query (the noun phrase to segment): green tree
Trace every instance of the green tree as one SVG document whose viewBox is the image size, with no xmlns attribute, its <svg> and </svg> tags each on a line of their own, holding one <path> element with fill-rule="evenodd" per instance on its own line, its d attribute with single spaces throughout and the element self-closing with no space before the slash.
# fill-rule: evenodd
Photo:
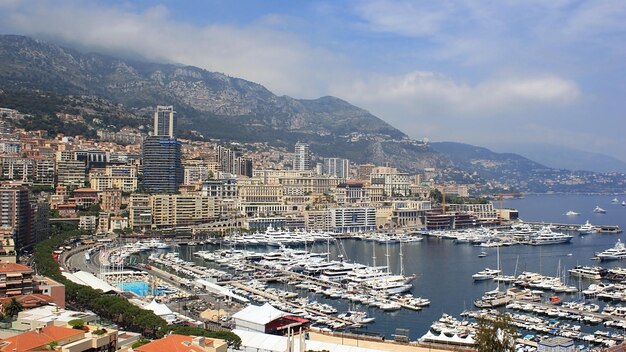
<svg viewBox="0 0 626 352">
<path fill-rule="evenodd" d="M 475 339 L 478 351 L 481 352 L 511 352 L 515 351 L 515 339 L 518 335 L 516 327 L 512 323 L 510 315 L 500 313 L 493 320 L 479 319 Z"/>
<path fill-rule="evenodd" d="M 16 298 L 11 298 L 11 300 L 4 308 L 5 314 L 11 317 L 14 317 L 18 315 L 18 313 L 22 311 L 23 307 L 21 303 L 16 300 Z"/>
<path fill-rule="evenodd" d="M 82 330 L 85 324 L 85 322 L 81 319 L 74 319 L 69 321 L 68 320 L 68 325 L 69 325 L 74 329 Z"/>
</svg>

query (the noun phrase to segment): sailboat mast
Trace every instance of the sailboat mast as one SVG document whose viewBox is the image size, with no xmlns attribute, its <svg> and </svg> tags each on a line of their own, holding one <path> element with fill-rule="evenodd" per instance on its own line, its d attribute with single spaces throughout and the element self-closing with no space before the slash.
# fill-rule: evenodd
<svg viewBox="0 0 626 352">
<path fill-rule="evenodd" d="M 500 270 L 500 265 L 499 250 L 500 246 L 498 246 L 500 245 L 496 246 L 497 250 L 497 270 Z M 500 280 L 498 280 L 497 289 L 499 292 L 499 288 Z M 500 273 L 496 274 L 499 275 L 499 274 Z"/>
<path fill-rule="evenodd" d="M 404 276 L 403 259 L 402 242 L 400 242 L 400 254 L 399 252 L 400 258 L 400 275 Z"/>
<path fill-rule="evenodd" d="M 330 240 L 331 239 L 327 238 L 327 261 L 330 262 Z"/>
<path fill-rule="evenodd" d="M 388 273 L 392 272 L 390 270 L 389 251 L 389 241 L 387 238 L 386 245 L 386 257 L 387 267 L 387 271 Z"/>
<path fill-rule="evenodd" d="M 376 260 L 375 245 L 376 241 L 374 241 L 376 240 L 372 241 L 372 251 L 373 251 L 372 253 L 373 267 L 376 267 Z"/>
</svg>

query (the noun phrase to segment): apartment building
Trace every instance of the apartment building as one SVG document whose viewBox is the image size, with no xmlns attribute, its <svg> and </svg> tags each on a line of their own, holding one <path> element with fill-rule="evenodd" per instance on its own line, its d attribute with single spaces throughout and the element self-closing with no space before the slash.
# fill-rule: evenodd
<svg viewBox="0 0 626 352">
<path fill-rule="evenodd" d="M 406 173 L 401 173 L 391 168 L 377 168 L 381 170 L 374 169 L 370 177 L 370 181 L 373 186 L 378 185 L 383 187 L 384 194 L 386 197 L 401 196 L 408 196 L 410 193 L 410 186 L 411 184 L 409 175 Z"/>
<path fill-rule="evenodd" d="M 134 229 L 143 229 L 152 227 L 152 211 L 150 195 L 146 194 L 134 193 L 130 196 L 129 211 L 129 226 Z"/>
<path fill-rule="evenodd" d="M 79 160 L 71 160 L 73 159 L 63 160 L 65 159 L 59 160 L 57 159 L 56 165 L 57 183 L 60 185 L 76 187 L 80 187 L 84 186 L 86 179 L 86 162 Z"/>
<path fill-rule="evenodd" d="M 247 203 L 265 204 L 270 203 L 282 203 L 283 199 L 283 186 L 276 184 L 265 185 L 259 184 L 249 184 L 243 185 L 238 185 L 238 198 L 240 202 Z"/>
<path fill-rule="evenodd" d="M 150 196 L 152 223 L 152 227 L 162 227 L 185 226 L 204 222 L 208 222 L 217 218 L 219 211 L 215 198 L 198 194 L 173 194 L 169 195 L 161 194 Z M 130 220 L 134 227 L 137 227 L 137 219 Z M 130 213 L 134 215 L 135 211 Z"/>
<path fill-rule="evenodd" d="M 90 172 L 89 179 L 91 188 L 101 191 L 108 189 L 119 189 L 124 192 L 132 192 L 136 191 L 138 186 L 137 167 L 133 165 L 109 165 L 102 169 L 95 169 Z"/>
<path fill-rule="evenodd" d="M 13 263 L 0 263 L 0 297 L 8 297 L 29 294 L 33 294 L 33 270 L 29 267 L 21 264 Z"/>
<path fill-rule="evenodd" d="M 101 190 L 100 195 L 101 199 L 100 208 L 104 211 L 114 213 L 118 213 L 120 209 L 122 202 L 122 190 L 118 189 L 106 189 L 102 191 Z"/>
</svg>

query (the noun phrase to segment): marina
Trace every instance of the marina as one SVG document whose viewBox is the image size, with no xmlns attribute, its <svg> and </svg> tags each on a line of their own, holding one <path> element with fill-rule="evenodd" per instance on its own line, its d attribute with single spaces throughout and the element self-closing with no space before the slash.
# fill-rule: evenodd
<svg viewBox="0 0 626 352">
<path fill-rule="evenodd" d="M 423 336 L 433 321 L 440 319 L 442 311 L 456 317 L 491 293 L 502 292 L 504 299 L 483 308 L 500 307 L 504 309 L 513 302 L 533 302 L 541 304 L 582 300 L 587 304 L 598 304 L 601 313 L 605 306 L 615 306 L 620 313 L 621 300 L 602 298 L 610 293 L 617 297 L 622 291 L 619 281 L 626 279 L 626 270 L 620 269 L 620 261 L 602 261 L 602 270 L 592 259 L 599 253 L 614 246 L 619 237 L 598 232 L 582 235 L 576 231 L 582 224 L 573 224 L 570 231 L 561 230 L 542 218 L 538 226 L 526 224 L 510 228 L 462 230 L 456 231 L 407 232 L 362 234 L 353 233 L 341 239 L 329 238 L 276 245 L 248 243 L 242 235 L 238 241 L 211 242 L 204 240 L 195 240 L 196 244 L 164 242 L 172 247 L 168 249 L 135 250 L 129 245 L 121 250 L 134 252 L 126 255 L 126 262 L 160 267 L 193 288 L 202 280 L 212 280 L 236 297 L 260 304 L 268 302 L 280 309 L 311 320 L 320 331 L 356 328 L 391 338 L 397 328 L 407 328 L 410 340 L 414 341 Z M 570 240 L 562 243 L 530 246 L 530 238 L 543 228 L 571 236 Z M 585 334 L 593 333 L 595 324 L 612 333 L 621 324 L 619 319 L 595 322 L 589 319 L 575 322 Z M 613 282 L 610 289 L 589 296 L 583 292 L 597 288 L 591 284 L 601 282 Z M 487 268 L 500 273 L 484 280 L 473 280 L 472 276 Z M 618 223 L 609 208 L 603 220 Z M 115 263 L 116 254 L 108 250 L 109 263 Z M 590 224 L 604 224 L 590 216 Z M 536 314 L 510 309 L 515 314 Z M 401 240 L 407 236 L 417 238 L 413 241 Z M 472 237 L 481 238 L 483 242 L 472 242 Z M 506 238 L 514 230 L 518 237 Z M 565 212 L 555 213 L 555 220 Z M 591 344 L 603 344 L 594 340 Z"/>
</svg>

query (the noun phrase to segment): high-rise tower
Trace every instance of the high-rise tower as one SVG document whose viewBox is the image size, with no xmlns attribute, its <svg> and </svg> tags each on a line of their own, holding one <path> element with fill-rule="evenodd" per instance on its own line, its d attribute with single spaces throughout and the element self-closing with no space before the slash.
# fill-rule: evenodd
<svg viewBox="0 0 626 352">
<path fill-rule="evenodd" d="M 154 116 L 154 136 L 169 136 L 170 138 L 174 138 L 176 123 L 173 106 L 157 106 Z"/>
<path fill-rule="evenodd" d="M 181 163 L 181 143 L 174 137 L 175 124 L 174 111 L 173 106 L 158 106 L 154 116 L 154 135 L 146 138 L 143 143 L 142 153 L 143 167 L 143 185 L 146 190 L 152 193 L 176 193 L 183 180 L 183 169 Z"/>
<path fill-rule="evenodd" d="M 295 151 L 293 169 L 300 171 L 307 171 L 311 169 L 311 157 L 309 144 L 303 143 L 298 141 L 295 146 Z"/>
</svg>

